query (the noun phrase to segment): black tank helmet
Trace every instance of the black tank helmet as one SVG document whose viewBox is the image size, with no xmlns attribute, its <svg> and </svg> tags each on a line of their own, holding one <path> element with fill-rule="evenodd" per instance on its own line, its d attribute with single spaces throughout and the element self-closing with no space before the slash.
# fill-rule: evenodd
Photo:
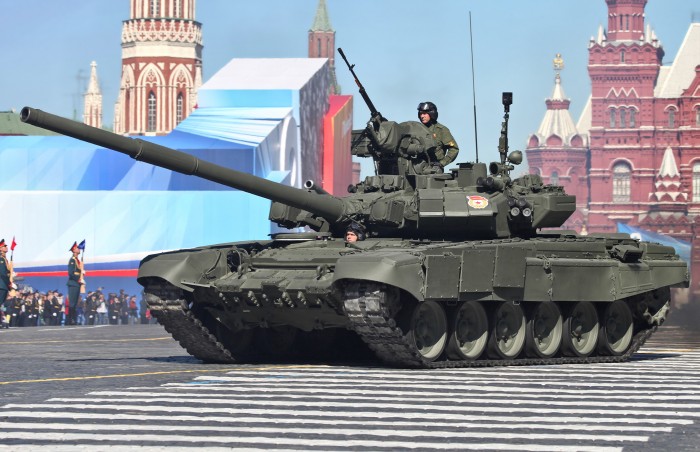
<svg viewBox="0 0 700 452">
<path fill-rule="evenodd" d="M 355 233 L 359 241 L 365 240 L 366 236 L 366 231 L 364 227 L 360 224 L 356 222 L 353 221 L 346 229 L 346 233 L 351 231 L 351 232 Z"/>
<path fill-rule="evenodd" d="M 433 103 L 428 101 L 426 102 L 421 102 L 417 107 L 419 119 L 420 119 L 420 112 L 427 112 L 432 120 L 430 121 L 436 122 L 438 118 L 438 111 L 436 105 Z"/>
</svg>

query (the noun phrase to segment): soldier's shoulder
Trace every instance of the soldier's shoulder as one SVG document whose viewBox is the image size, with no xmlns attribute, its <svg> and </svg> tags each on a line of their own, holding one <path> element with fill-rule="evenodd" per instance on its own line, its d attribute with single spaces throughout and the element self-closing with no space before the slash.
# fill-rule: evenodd
<svg viewBox="0 0 700 452">
<path fill-rule="evenodd" d="M 449 132 L 449 128 L 443 124 L 438 122 L 436 122 L 435 127 L 445 131 Z"/>
</svg>

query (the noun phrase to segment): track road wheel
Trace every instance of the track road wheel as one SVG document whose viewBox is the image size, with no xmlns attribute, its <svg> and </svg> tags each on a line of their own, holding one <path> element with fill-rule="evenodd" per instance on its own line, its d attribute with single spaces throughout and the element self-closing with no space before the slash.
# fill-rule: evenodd
<svg viewBox="0 0 700 452">
<path fill-rule="evenodd" d="M 459 307 L 453 320 L 451 332 L 447 348 L 447 355 L 450 359 L 459 360 L 474 360 L 479 358 L 486 348 L 488 340 L 488 317 L 485 310 L 480 302 L 476 301 L 465 301 Z"/>
<path fill-rule="evenodd" d="M 529 314 L 526 327 L 526 344 L 525 351 L 528 357 L 543 358 L 551 358 L 557 353 L 561 345 L 562 339 L 563 321 L 561 313 L 555 302 L 542 302 L 534 304 Z"/>
<path fill-rule="evenodd" d="M 492 317 L 492 325 L 489 337 L 488 350 L 488 354 L 491 358 L 500 359 L 513 359 L 517 357 L 523 349 L 525 342 L 525 335 L 526 325 L 524 313 L 520 305 L 509 302 L 502 302 L 494 309 Z"/>
<path fill-rule="evenodd" d="M 591 303 L 587 301 L 582 301 L 574 304 L 569 311 L 564 320 L 564 328 L 562 342 L 562 353 L 567 356 L 582 357 L 588 356 L 595 350 L 599 332 L 599 327 L 598 318 L 595 306 Z"/>
<path fill-rule="evenodd" d="M 627 350 L 631 343 L 633 334 L 633 315 L 627 303 L 621 300 L 618 300 L 607 305 L 602 316 L 599 339 L 598 350 L 601 355 L 609 355 L 618 356 L 622 354 Z"/>
<path fill-rule="evenodd" d="M 441 305 L 433 301 L 425 301 L 417 304 L 409 318 L 407 323 L 402 330 L 406 332 L 406 338 L 409 342 L 426 362 L 431 362 L 438 358 L 445 349 L 447 341 L 447 321 L 445 312 Z"/>
</svg>

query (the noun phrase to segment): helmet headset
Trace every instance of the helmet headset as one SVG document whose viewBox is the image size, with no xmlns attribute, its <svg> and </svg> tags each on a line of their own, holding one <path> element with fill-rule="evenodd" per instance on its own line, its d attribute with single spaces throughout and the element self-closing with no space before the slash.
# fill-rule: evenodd
<svg viewBox="0 0 700 452">
<path fill-rule="evenodd" d="M 436 122 L 438 118 L 438 112 L 437 108 L 435 104 L 431 102 L 421 102 L 418 106 L 417 111 L 418 109 L 418 114 L 419 120 L 421 112 L 427 112 L 432 122 Z"/>
</svg>

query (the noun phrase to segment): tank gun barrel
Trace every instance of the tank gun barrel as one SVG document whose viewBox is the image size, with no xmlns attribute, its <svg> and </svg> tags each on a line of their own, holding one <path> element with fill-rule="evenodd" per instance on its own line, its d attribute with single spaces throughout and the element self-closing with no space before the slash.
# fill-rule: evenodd
<svg viewBox="0 0 700 452">
<path fill-rule="evenodd" d="M 278 202 L 314 213 L 333 223 L 342 219 L 345 208 L 342 199 L 326 194 L 319 194 L 273 182 L 259 177 L 208 162 L 183 152 L 139 139 L 133 139 L 90 126 L 30 107 L 24 107 L 19 115 L 22 122 L 65 135 L 125 154 L 136 160 L 145 162 L 183 174 L 196 176 Z"/>
</svg>

